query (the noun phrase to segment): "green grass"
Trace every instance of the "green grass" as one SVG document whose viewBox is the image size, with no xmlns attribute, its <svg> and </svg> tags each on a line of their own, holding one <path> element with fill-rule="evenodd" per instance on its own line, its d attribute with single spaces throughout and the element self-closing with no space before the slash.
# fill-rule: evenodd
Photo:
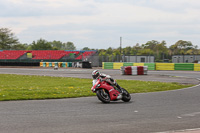
<svg viewBox="0 0 200 133">
<path fill-rule="evenodd" d="M 0 74 L 0 101 L 11 100 L 21 100 L 42 99 L 48 99 L 63 98 L 78 97 L 91 96 L 95 95 L 95 94 L 91 92 L 92 83 L 92 79 L 84 79 L 74 78 L 60 77 L 38 76 L 19 75 L 9 74 Z M 193 85 L 183 85 L 176 83 L 168 83 L 156 82 L 144 81 L 124 80 L 117 80 L 120 86 L 127 89 L 130 93 L 140 93 L 147 92 L 162 91 L 178 89 L 184 88 L 192 86 Z"/>
</svg>

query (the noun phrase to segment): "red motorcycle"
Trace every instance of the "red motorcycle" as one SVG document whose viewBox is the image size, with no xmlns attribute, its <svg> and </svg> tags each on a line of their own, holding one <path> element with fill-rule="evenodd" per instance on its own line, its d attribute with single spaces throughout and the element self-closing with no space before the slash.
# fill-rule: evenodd
<svg viewBox="0 0 200 133">
<path fill-rule="evenodd" d="M 122 87 L 120 91 L 118 88 L 111 85 L 108 82 L 104 81 L 100 80 L 102 79 L 98 79 L 91 89 L 92 91 L 92 92 L 96 93 L 97 96 L 99 100 L 103 102 L 104 103 L 109 103 L 110 101 L 114 101 L 121 100 L 125 102 L 129 102 L 131 100 L 131 96 L 128 92 L 128 91 L 123 88 Z"/>
</svg>

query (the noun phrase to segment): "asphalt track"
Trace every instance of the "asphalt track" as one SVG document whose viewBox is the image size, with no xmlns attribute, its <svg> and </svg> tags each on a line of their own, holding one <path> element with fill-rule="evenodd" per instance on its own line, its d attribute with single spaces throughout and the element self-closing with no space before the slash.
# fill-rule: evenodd
<svg viewBox="0 0 200 133">
<path fill-rule="evenodd" d="M 199 87 L 200 72 L 174 71 L 149 71 L 148 76 L 121 76 L 119 70 L 101 70 L 102 72 L 110 74 L 114 79 L 145 80 L 167 82 L 179 82 L 183 84 L 192 84 L 196 85 L 195 87 L 178 90 L 162 92 L 132 94 L 132 99 L 130 103 L 116 102 L 112 102 L 109 104 L 102 104 L 96 97 L 78 98 L 51 100 L 40 100 L 18 101 L 6 101 L 0 102 L 0 133 L 122 133 L 120 132 L 129 133 L 139 133 L 171 132 L 175 131 L 183 132 L 181 131 L 199 132 L 200 124 L 200 85 Z M 58 69 L 60 70 L 33 68 L 0 68 L 0 73 L 20 74 L 31 75 L 62 76 L 60 77 L 75 77 L 90 78 L 91 76 L 92 69 Z"/>
</svg>

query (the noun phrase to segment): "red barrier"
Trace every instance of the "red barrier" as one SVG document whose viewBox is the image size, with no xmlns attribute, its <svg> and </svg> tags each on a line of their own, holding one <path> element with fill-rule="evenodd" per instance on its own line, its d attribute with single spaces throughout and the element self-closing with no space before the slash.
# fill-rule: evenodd
<svg viewBox="0 0 200 133">
<path fill-rule="evenodd" d="M 132 75 L 132 70 L 131 66 L 127 66 L 126 68 L 125 66 L 125 75 Z"/>
<path fill-rule="evenodd" d="M 138 66 L 137 69 L 137 74 L 140 75 L 144 75 L 144 67 L 142 66 Z"/>
<path fill-rule="evenodd" d="M 146 66 L 123 66 L 121 67 L 122 75 L 147 75 L 148 67 Z"/>
</svg>

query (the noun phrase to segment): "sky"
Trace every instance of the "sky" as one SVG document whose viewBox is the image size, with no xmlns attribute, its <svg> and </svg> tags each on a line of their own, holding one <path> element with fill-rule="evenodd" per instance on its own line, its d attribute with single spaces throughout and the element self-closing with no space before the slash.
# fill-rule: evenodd
<svg viewBox="0 0 200 133">
<path fill-rule="evenodd" d="M 10 28 L 20 42 L 29 44 L 40 39 L 41 38 L 50 41 L 73 42 L 77 49 L 80 49 L 86 47 L 98 49 L 106 49 L 110 47 L 117 48 L 120 46 L 120 37 L 122 37 L 122 47 L 135 46 L 138 42 L 140 45 L 152 40 L 155 40 L 160 42 L 164 40 L 168 46 L 175 44 L 178 40 L 191 41 L 193 45 L 197 45 L 200 49 L 200 0 L 0 0 L 0 28 Z"/>
</svg>

